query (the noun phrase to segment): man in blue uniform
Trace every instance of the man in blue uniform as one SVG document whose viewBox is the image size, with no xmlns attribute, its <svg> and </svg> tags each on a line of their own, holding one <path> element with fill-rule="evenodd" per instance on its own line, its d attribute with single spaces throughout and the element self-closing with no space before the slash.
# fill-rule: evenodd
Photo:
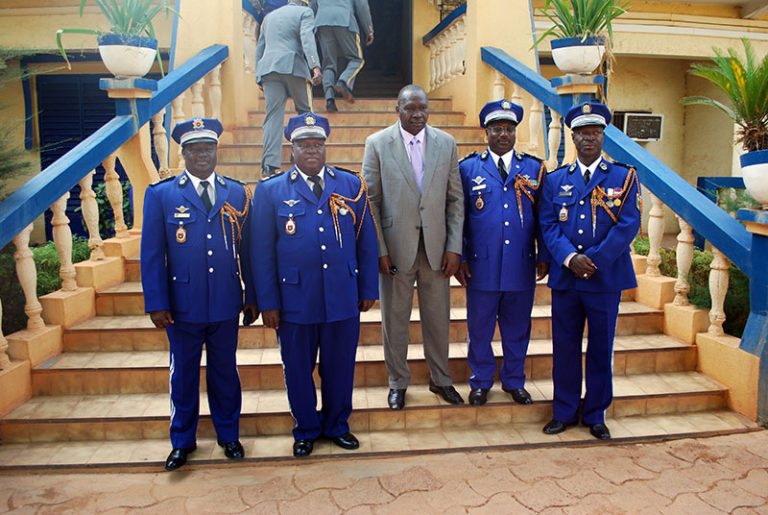
<svg viewBox="0 0 768 515">
<path fill-rule="evenodd" d="M 536 281 L 548 274 L 549 256 L 539 238 L 537 260 L 537 238 L 540 234 L 536 214 L 546 170 L 540 159 L 514 151 L 516 127 L 523 117 L 523 108 L 505 99 L 487 103 L 479 114 L 480 126 L 485 129 L 488 147 L 481 155 L 474 153 L 462 160 L 460 167 L 465 203 L 462 262 L 456 277 L 467 290 L 468 361 L 471 369 L 469 403 L 475 405 L 484 405 L 496 371 L 496 362 L 491 344 L 498 319 L 502 342 L 503 360 L 500 372 L 501 387 L 519 404 L 532 404 L 531 396 L 525 389 L 524 363 L 531 331 L 531 317 Z"/>
<path fill-rule="evenodd" d="M 240 239 L 249 216 L 250 196 L 240 183 L 216 174 L 218 136 L 222 133 L 222 124 L 216 119 L 196 118 L 176 125 L 172 133 L 174 140 L 181 145 L 187 170 L 179 176 L 167 178 L 147 187 L 144 203 L 144 221 L 141 245 L 141 268 L 145 307 L 156 327 L 166 329 L 170 345 L 171 442 L 173 449 L 166 461 L 166 470 L 174 470 L 184 465 L 188 454 L 196 449 L 196 433 L 199 411 L 199 382 L 202 345 L 206 346 L 206 378 L 209 406 L 219 445 L 229 459 L 240 459 L 245 455 L 239 439 L 239 418 L 241 406 L 241 387 L 236 365 L 239 314 L 242 308 L 251 321 L 258 316 L 253 291 L 247 286 L 244 309 L 241 276 L 248 263 L 240 260 Z"/>
<path fill-rule="evenodd" d="M 377 236 L 370 209 L 365 182 L 357 173 L 325 166 L 325 141 L 330 131 L 327 118 L 311 113 L 290 118 L 284 133 L 291 143 L 295 166 L 289 171 L 264 180 L 256 188 L 254 206 L 256 223 L 252 224 L 251 253 L 257 294 L 266 327 L 276 329 L 283 363 L 287 393 L 292 414 L 295 420 L 293 453 L 297 458 L 311 455 L 315 439 L 325 436 L 344 449 L 357 449 L 360 443 L 350 431 L 348 420 L 352 410 L 352 390 L 361 311 L 368 311 L 378 297 L 378 269 Z M 318 359 L 323 407 L 318 411 L 313 372 Z"/>
<path fill-rule="evenodd" d="M 610 439 L 610 432 L 605 423 L 605 411 L 612 402 L 613 346 L 621 292 L 637 286 L 628 248 L 640 226 L 642 200 L 637 175 L 633 168 L 604 160 L 601 156 L 605 128 L 610 121 L 611 113 L 605 105 L 597 103 L 585 103 L 571 108 L 564 121 L 573 131 L 572 137 L 577 151 L 577 162 L 560 168 L 547 177 L 542 194 L 542 201 L 539 218 L 544 241 L 552 257 L 548 284 L 552 290 L 553 371 L 554 390 L 553 419 L 542 428 L 546 434 L 557 434 L 578 422 L 582 379 L 582 343 L 585 320 L 589 326 L 585 370 L 586 391 L 581 410 L 581 419 L 596 439 Z"/>
</svg>

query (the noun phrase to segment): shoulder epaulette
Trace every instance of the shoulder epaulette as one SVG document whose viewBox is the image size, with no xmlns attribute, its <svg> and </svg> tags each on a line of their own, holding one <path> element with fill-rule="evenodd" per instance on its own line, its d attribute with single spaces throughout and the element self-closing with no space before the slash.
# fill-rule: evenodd
<svg viewBox="0 0 768 515">
<path fill-rule="evenodd" d="M 537 156 L 527 153 L 522 153 L 523 156 L 531 158 L 539 162 L 543 162 L 543 159 Z"/>
<path fill-rule="evenodd" d="M 461 159 L 460 158 L 460 163 L 470 158 L 477 156 L 477 152 L 476 151 L 472 151 L 472 152 L 468 154 Z"/>
<path fill-rule="evenodd" d="M 246 184 L 245 182 L 238 179 L 233 178 L 228 176 L 220 175 L 218 175 L 224 179 L 237 183 L 243 186 L 247 185 Z"/>
<path fill-rule="evenodd" d="M 353 174 L 357 176 L 361 176 L 361 173 L 353 170 L 338 166 L 329 167 L 329 168 L 333 168 L 334 170 L 341 171 Z"/>
<path fill-rule="evenodd" d="M 635 168 L 634 166 L 627 164 L 615 161 L 610 161 L 611 164 L 621 166 L 629 169 L 631 168 Z"/>
<path fill-rule="evenodd" d="M 267 177 L 263 177 L 259 182 L 264 182 L 273 179 L 282 175 L 285 174 L 285 171 L 279 171 L 281 172 L 277 172 Z"/>
<path fill-rule="evenodd" d="M 148 186 L 153 187 L 159 184 L 171 181 L 176 179 L 178 177 L 174 176 L 171 176 L 164 178 L 154 182 Z"/>
</svg>

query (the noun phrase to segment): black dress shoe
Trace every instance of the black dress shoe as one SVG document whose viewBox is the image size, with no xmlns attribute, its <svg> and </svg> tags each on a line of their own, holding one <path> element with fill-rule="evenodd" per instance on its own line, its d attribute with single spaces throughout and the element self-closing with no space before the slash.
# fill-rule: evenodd
<svg viewBox="0 0 768 515">
<path fill-rule="evenodd" d="M 185 464 L 186 464 L 188 454 L 192 453 L 196 450 L 196 446 L 185 448 L 174 448 L 167 458 L 165 465 L 165 469 L 169 471 L 177 470 Z"/>
<path fill-rule="evenodd" d="M 346 433 L 336 437 L 331 438 L 334 444 L 344 449 L 350 450 L 359 449 L 359 440 L 350 432 Z"/>
<path fill-rule="evenodd" d="M 335 102 L 335 99 L 331 98 L 330 98 L 326 100 L 326 111 L 329 112 L 338 112 L 338 109 Z"/>
<path fill-rule="evenodd" d="M 350 102 L 354 102 L 354 97 L 351 91 L 346 83 L 340 80 L 338 80 L 334 87 L 335 91 L 339 94 L 346 100 Z"/>
<path fill-rule="evenodd" d="M 390 389 L 388 397 L 388 403 L 390 408 L 394 410 L 400 410 L 404 408 L 405 401 L 405 397 L 406 389 Z"/>
<path fill-rule="evenodd" d="M 478 406 L 486 404 L 487 400 L 488 389 L 480 388 L 476 388 L 471 390 L 468 398 L 469 404 Z"/>
<path fill-rule="evenodd" d="M 552 419 L 544 426 L 543 431 L 546 434 L 554 435 L 560 433 L 564 431 L 569 427 L 576 425 L 577 422 L 562 422 L 555 419 Z"/>
<path fill-rule="evenodd" d="M 532 404 L 533 402 L 529 393 L 523 388 L 517 388 L 513 389 L 501 388 L 506 392 L 510 394 L 515 402 L 519 404 L 526 405 Z"/>
<path fill-rule="evenodd" d="M 226 442 L 217 441 L 218 445 L 224 448 L 224 452 L 226 457 L 233 460 L 238 460 L 244 458 L 244 450 L 240 442 L 238 441 L 229 442 L 225 443 Z"/>
<path fill-rule="evenodd" d="M 430 391 L 439 395 L 446 401 L 452 404 L 463 404 L 464 400 L 452 385 L 444 386 L 438 386 L 430 383 L 429 389 Z"/>
<path fill-rule="evenodd" d="M 296 440 L 293 445 L 293 453 L 294 457 L 307 457 L 312 453 L 313 449 L 314 440 L 310 439 Z"/>
<path fill-rule="evenodd" d="M 597 439 L 606 440 L 611 438 L 610 432 L 607 426 L 603 423 L 596 424 L 585 424 L 589 429 L 591 435 Z"/>
</svg>

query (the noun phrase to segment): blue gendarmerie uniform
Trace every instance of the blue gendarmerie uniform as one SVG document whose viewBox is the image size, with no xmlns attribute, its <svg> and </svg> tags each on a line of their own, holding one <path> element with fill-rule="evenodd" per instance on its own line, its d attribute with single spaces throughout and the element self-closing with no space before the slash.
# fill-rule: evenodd
<svg viewBox="0 0 768 515">
<path fill-rule="evenodd" d="M 469 387 L 488 389 L 492 387 L 496 364 L 491 344 L 498 319 L 502 341 L 503 361 L 499 376 L 503 388 L 509 390 L 525 387 L 524 363 L 531 331 L 531 313 L 536 283 L 536 263 L 550 261 L 545 248 L 539 240 L 540 251 L 537 259 L 538 222 L 536 217 L 542 186 L 546 172 L 544 165 L 538 158 L 513 151 L 509 173 L 505 182 L 487 148 L 482 154 L 472 154 L 459 163 L 465 200 L 464 245 L 462 259 L 469 264 L 471 276 L 467 281 L 468 362 L 472 371 Z"/>
<path fill-rule="evenodd" d="M 211 416 L 220 442 L 238 441 L 241 400 L 241 388 L 235 360 L 239 315 L 244 302 L 240 270 L 248 266 L 247 260 L 239 261 L 240 245 L 238 227 L 244 228 L 250 203 L 243 185 L 235 180 L 215 175 L 215 202 L 208 213 L 186 172 L 179 176 L 160 181 L 149 186 L 145 193 L 141 251 L 141 270 L 146 312 L 169 310 L 175 323 L 166 328 L 170 344 L 171 441 L 174 448 L 187 448 L 195 446 L 199 404 L 199 382 L 202 345 L 206 344 L 206 383 Z M 254 302 L 252 289 L 246 286 L 246 303 Z"/>
<path fill-rule="evenodd" d="M 581 412 L 582 422 L 587 425 L 604 424 L 604 413 L 612 402 L 613 346 L 621 292 L 637 286 L 629 248 L 640 226 L 642 203 L 636 171 L 627 166 L 602 159 L 586 186 L 579 166 L 575 163 L 558 169 L 548 175 L 544 184 L 539 219 L 544 241 L 552 257 L 548 283 L 552 291 L 553 373 L 554 388 L 553 418 L 564 423 L 578 422 L 582 378 L 581 355 L 585 320 L 589 325 L 585 372 L 586 391 Z M 598 270 L 588 279 L 577 277 L 562 264 L 571 253 L 583 253 L 593 261 Z"/>
<path fill-rule="evenodd" d="M 377 236 L 362 178 L 354 172 L 343 171 L 326 166 L 323 172 L 324 187 L 320 199 L 316 196 L 295 168 L 260 182 L 255 191 L 254 216 L 258 222 L 252 225 L 251 253 L 259 307 L 263 311 L 280 309 L 280 322 L 277 331 L 291 411 L 296 423 L 293 433 L 295 440 L 315 439 L 323 435 L 332 438 L 349 433 L 348 418 L 352 410 L 352 394 L 356 351 L 359 337 L 360 319 L 358 300 L 378 298 L 378 257 Z M 318 412 L 315 386 L 312 375 L 318 358 L 322 395 L 322 409 Z"/>
</svg>

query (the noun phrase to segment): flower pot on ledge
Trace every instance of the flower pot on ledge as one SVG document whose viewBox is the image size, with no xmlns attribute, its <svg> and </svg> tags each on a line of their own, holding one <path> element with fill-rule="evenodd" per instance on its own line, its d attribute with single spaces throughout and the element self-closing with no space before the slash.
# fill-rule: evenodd
<svg viewBox="0 0 768 515">
<path fill-rule="evenodd" d="M 555 39 L 551 41 L 552 56 L 556 66 L 564 73 L 586 75 L 590 74 L 599 66 L 602 61 L 605 50 L 604 38 L 599 36 L 588 36 L 584 38 L 580 37 L 574 37 Z"/>
<path fill-rule="evenodd" d="M 158 45 L 157 39 L 144 36 L 135 36 L 116 34 L 103 34 L 98 37 L 98 47 L 102 60 L 109 71 L 117 78 L 137 78 L 142 77 L 148 73 L 152 66 L 156 57 Z"/>
<path fill-rule="evenodd" d="M 749 152 L 740 156 L 743 178 L 746 190 L 761 205 L 763 210 L 768 210 L 768 149 Z"/>
</svg>

